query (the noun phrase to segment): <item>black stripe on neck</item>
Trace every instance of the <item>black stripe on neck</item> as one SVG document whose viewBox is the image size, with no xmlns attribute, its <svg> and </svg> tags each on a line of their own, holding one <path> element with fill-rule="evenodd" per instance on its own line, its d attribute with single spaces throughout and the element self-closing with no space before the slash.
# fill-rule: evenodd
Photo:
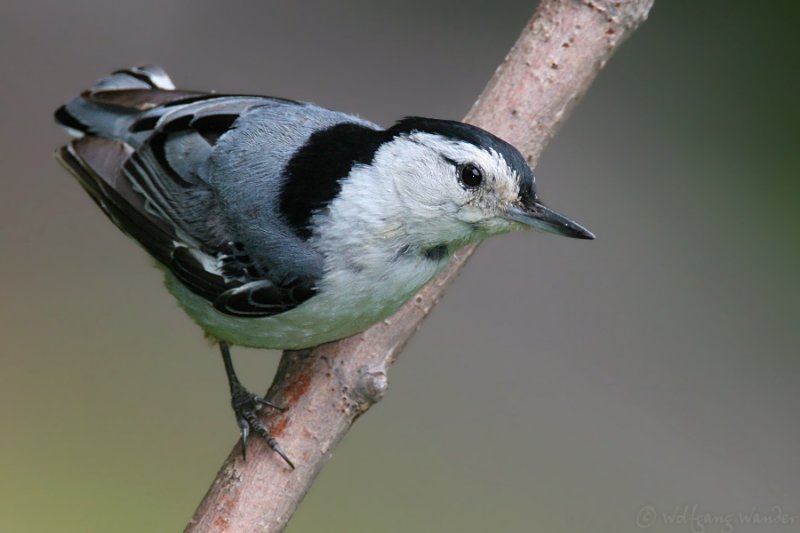
<svg viewBox="0 0 800 533">
<path fill-rule="evenodd" d="M 289 161 L 279 203 L 281 211 L 286 220 L 298 235 L 306 239 L 311 235 L 309 224 L 314 213 L 326 207 L 338 194 L 341 189 L 341 180 L 346 178 L 355 164 L 370 164 L 377 150 L 387 138 L 386 132 L 354 123 L 341 123 L 327 129 L 314 133 Z"/>
</svg>

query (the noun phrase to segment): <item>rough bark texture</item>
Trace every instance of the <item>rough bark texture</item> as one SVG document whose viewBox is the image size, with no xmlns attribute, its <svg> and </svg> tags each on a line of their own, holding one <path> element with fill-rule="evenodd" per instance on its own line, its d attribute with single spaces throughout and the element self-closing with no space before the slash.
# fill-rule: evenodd
<svg viewBox="0 0 800 533">
<path fill-rule="evenodd" d="M 298 467 L 293 471 L 257 438 L 249 440 L 247 463 L 242 461 L 240 443 L 232 450 L 185 531 L 194 532 L 281 531 L 352 423 L 384 395 L 388 384 L 388 370 L 405 344 L 442 295 L 475 247 L 464 248 L 451 260 L 449 267 L 393 316 L 356 336 L 301 352 L 286 352 L 267 397 L 273 402 L 290 407 L 285 413 L 265 412 L 265 423 Z M 533 165 L 557 128 L 620 43 L 645 19 L 654 0 L 601 1 L 544 0 L 464 121 L 483 127 L 517 146 Z"/>
</svg>

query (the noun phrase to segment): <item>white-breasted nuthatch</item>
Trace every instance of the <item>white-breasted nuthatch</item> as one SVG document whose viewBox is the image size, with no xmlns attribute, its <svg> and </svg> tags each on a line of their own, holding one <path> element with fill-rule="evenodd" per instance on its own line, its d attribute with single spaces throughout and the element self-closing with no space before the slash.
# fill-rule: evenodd
<svg viewBox="0 0 800 533">
<path fill-rule="evenodd" d="M 267 401 L 245 389 L 234 374 L 228 344 L 275 349 L 301 349 L 351 335 L 390 315 L 439 272 L 457 248 L 486 237 L 528 227 L 576 238 L 593 239 L 591 232 L 544 206 L 537 197 L 532 171 L 516 148 L 482 129 L 459 122 L 414 117 L 402 119 L 386 130 L 363 119 L 310 104 L 272 97 L 226 95 L 176 90 L 166 72 L 153 66 L 116 71 L 55 112 L 56 119 L 78 138 L 58 151 L 57 156 L 116 225 L 145 248 L 165 271 L 167 286 L 188 314 L 220 345 L 244 445 L 250 431 L 258 432 L 288 464 L 292 464 L 254 414 Z"/>
</svg>

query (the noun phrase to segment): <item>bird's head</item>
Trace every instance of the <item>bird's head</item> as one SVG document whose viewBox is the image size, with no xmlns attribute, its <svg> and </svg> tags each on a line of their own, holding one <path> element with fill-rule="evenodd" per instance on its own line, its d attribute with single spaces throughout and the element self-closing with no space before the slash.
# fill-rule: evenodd
<svg viewBox="0 0 800 533">
<path fill-rule="evenodd" d="M 544 206 L 537 195 L 532 171 L 518 150 L 503 140 L 477 127 L 458 122 L 420 118 L 406 118 L 387 130 L 393 138 L 377 152 L 374 164 L 389 170 L 396 196 L 402 205 L 404 216 L 411 217 L 408 224 L 430 234 L 420 236 L 424 240 L 454 243 L 474 241 L 486 236 L 531 227 L 572 238 L 593 239 L 593 234 L 578 224 Z"/>
</svg>

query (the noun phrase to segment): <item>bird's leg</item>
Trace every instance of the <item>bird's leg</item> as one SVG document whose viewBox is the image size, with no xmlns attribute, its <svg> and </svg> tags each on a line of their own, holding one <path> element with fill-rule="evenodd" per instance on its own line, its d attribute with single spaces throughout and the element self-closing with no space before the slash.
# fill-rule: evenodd
<svg viewBox="0 0 800 533">
<path fill-rule="evenodd" d="M 231 392 L 231 404 L 241 431 L 242 439 L 242 449 L 243 459 L 246 460 L 247 438 L 252 430 L 263 438 L 269 447 L 273 450 L 294 470 L 294 465 L 277 442 L 268 432 L 266 428 L 259 419 L 257 413 L 263 405 L 284 411 L 285 408 L 272 403 L 259 396 L 248 391 L 240 382 L 235 372 L 231 358 L 228 344 L 224 342 L 219 343 Z"/>
</svg>

